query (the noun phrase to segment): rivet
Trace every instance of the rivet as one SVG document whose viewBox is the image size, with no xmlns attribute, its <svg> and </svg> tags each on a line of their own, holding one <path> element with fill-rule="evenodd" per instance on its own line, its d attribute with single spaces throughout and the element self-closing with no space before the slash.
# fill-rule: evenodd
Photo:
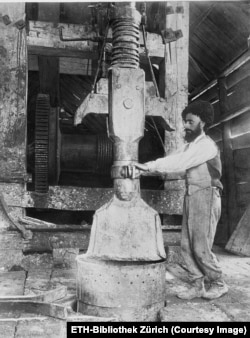
<svg viewBox="0 0 250 338">
<path fill-rule="evenodd" d="M 133 106 L 133 100 L 129 98 L 128 98 L 124 100 L 123 103 L 124 107 L 127 109 L 131 109 Z"/>
</svg>

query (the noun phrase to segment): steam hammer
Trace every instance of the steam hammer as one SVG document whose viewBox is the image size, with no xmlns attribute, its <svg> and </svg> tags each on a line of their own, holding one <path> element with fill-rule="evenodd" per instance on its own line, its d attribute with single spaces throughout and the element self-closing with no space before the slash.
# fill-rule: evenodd
<svg viewBox="0 0 250 338">
<path fill-rule="evenodd" d="M 164 248 L 159 215 L 140 198 L 140 180 L 126 171 L 128 167 L 138 160 L 138 142 L 143 137 L 145 118 L 145 80 L 144 71 L 139 68 L 139 26 L 141 18 L 133 3 L 117 3 L 112 16 L 113 43 L 112 66 L 109 72 L 109 134 L 114 143 L 114 162 L 111 173 L 114 183 L 114 195 L 112 199 L 95 213 L 91 232 L 90 241 L 87 253 L 77 257 L 77 295 L 78 311 L 87 314 L 101 316 L 117 316 L 120 321 L 154 321 L 158 319 L 158 313 L 165 303 L 165 260 L 166 256 Z"/>
</svg>

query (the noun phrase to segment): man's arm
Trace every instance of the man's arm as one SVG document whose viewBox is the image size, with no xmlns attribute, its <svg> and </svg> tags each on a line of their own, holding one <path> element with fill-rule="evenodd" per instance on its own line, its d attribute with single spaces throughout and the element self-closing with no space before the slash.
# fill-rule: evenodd
<svg viewBox="0 0 250 338">
<path fill-rule="evenodd" d="M 217 147 L 213 141 L 207 138 L 203 138 L 205 139 L 200 140 L 196 143 L 191 144 L 185 151 L 162 158 L 158 159 L 155 161 L 147 162 L 140 168 L 136 165 L 137 169 L 143 170 L 147 172 L 156 172 L 160 174 L 164 174 L 176 172 L 181 172 L 185 171 L 190 168 L 194 167 L 206 162 L 211 159 L 215 157 L 218 151 Z"/>
</svg>

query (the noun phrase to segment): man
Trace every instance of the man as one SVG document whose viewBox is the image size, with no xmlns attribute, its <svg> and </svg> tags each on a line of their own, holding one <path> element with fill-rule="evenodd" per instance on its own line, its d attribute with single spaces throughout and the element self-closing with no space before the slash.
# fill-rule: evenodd
<svg viewBox="0 0 250 338">
<path fill-rule="evenodd" d="M 140 173 L 149 172 L 164 174 L 176 172 L 185 172 L 186 192 L 184 200 L 183 213 L 181 247 L 181 253 L 190 277 L 191 284 L 188 290 L 177 295 L 181 299 L 192 299 L 196 297 L 202 297 L 208 299 L 213 299 L 218 298 L 228 292 L 228 288 L 222 278 L 222 272 L 219 266 L 215 255 L 211 252 L 218 221 L 220 217 L 221 209 L 221 202 L 220 193 L 222 189 L 222 185 L 220 181 L 221 173 L 221 163 L 219 150 L 213 140 L 205 134 L 204 130 L 212 123 L 214 114 L 212 105 L 208 102 L 202 101 L 195 101 L 185 108 L 182 114 L 185 132 L 185 139 L 187 142 L 184 147 L 175 153 L 163 158 L 143 164 L 134 164 Z M 205 279 L 210 282 L 210 288 L 206 291 L 204 284 Z"/>
</svg>

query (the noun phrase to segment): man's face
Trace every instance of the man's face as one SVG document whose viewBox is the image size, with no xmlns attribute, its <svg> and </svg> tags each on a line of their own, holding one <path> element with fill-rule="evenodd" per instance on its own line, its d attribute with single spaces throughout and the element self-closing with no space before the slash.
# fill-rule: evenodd
<svg viewBox="0 0 250 338">
<path fill-rule="evenodd" d="M 183 120 L 184 127 L 185 133 L 185 137 L 184 137 L 187 142 L 191 142 L 197 138 L 203 131 L 203 130 L 205 123 L 201 120 L 199 116 L 195 115 L 191 114 L 193 113 L 188 113 L 186 116 L 185 120 Z"/>
</svg>

